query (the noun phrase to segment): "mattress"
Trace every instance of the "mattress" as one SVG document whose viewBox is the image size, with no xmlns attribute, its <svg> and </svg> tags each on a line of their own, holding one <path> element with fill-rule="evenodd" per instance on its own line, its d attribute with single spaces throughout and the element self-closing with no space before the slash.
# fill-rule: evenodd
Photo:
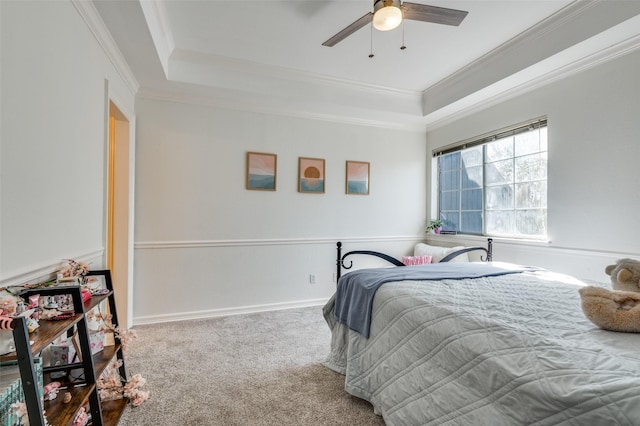
<svg viewBox="0 0 640 426">
<path fill-rule="evenodd" d="M 374 296 L 369 339 L 336 320 L 334 313 L 335 295 L 324 308 L 325 318 L 332 332 L 331 349 L 325 365 L 344 375 L 346 392 L 370 402 L 388 425 L 633 425 L 640 425 L 640 335 L 600 330 L 586 319 L 581 309 L 578 289 L 583 283 L 570 277 L 545 271 L 537 271 L 471 279 L 446 279 L 438 281 L 400 281 L 383 284 Z"/>
</svg>

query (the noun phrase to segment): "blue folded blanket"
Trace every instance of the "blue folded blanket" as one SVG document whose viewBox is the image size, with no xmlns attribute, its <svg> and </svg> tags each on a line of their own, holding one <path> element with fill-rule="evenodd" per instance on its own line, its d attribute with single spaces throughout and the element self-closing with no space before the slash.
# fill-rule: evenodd
<svg viewBox="0 0 640 426">
<path fill-rule="evenodd" d="M 477 262 L 440 263 L 414 266 L 387 268 L 363 269 L 348 273 L 341 277 L 338 283 L 335 301 L 335 316 L 338 321 L 346 325 L 351 329 L 360 333 L 365 337 L 369 337 L 370 322 L 374 295 L 378 288 L 385 283 L 397 281 L 427 281 L 447 279 L 461 279 L 503 275 L 540 269 L 498 262 L 491 262 L 483 263 Z"/>
</svg>

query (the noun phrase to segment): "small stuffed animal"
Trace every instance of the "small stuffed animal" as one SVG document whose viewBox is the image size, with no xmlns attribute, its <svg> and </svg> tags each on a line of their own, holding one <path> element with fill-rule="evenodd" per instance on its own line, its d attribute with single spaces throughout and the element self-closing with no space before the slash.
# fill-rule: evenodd
<svg viewBox="0 0 640 426">
<path fill-rule="evenodd" d="M 629 259 L 621 259 L 614 265 L 610 265 L 605 268 L 605 272 L 611 276 L 613 290 L 592 286 L 583 287 L 579 291 L 582 302 L 582 309 L 589 320 L 601 328 L 612 331 L 629 332 L 640 332 L 640 261 Z"/>
<path fill-rule="evenodd" d="M 618 260 L 616 264 L 612 265 L 608 265 L 605 269 L 606 273 L 611 276 L 612 288 L 615 290 L 629 291 L 636 292 L 640 292 L 640 261 L 626 258 Z"/>
<path fill-rule="evenodd" d="M 620 291 L 612 291 L 604 288 L 592 286 L 589 286 L 578 289 L 582 300 L 582 308 L 587 318 L 596 325 L 601 328 L 607 330 L 623 332 L 640 332 L 640 293 Z"/>
</svg>

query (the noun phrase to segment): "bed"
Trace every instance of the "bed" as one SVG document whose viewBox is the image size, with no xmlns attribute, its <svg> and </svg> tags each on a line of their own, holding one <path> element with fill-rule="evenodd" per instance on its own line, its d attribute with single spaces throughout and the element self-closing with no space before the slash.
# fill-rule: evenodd
<svg viewBox="0 0 640 426">
<path fill-rule="evenodd" d="M 585 284 L 577 279 L 545 270 L 495 262 L 467 262 L 412 266 L 394 266 L 401 262 L 396 259 L 391 268 L 363 269 L 344 274 L 338 281 L 338 291 L 322 309 L 331 331 L 331 348 L 325 366 L 345 376 L 345 389 L 350 394 L 369 401 L 388 425 L 640 425 L 640 334 L 618 333 L 597 329 L 583 314 L 577 289 Z M 339 287 L 364 280 L 365 287 L 371 283 L 371 273 L 375 281 L 388 273 L 390 281 L 379 282 L 372 300 L 370 317 L 364 326 L 368 335 L 347 325 L 357 306 L 346 314 L 335 311 L 345 294 Z M 338 268 L 346 265 L 338 245 Z M 362 305 L 363 298 L 351 295 L 352 302 Z M 430 275 L 426 278 L 415 278 L 423 272 Z M 436 277 L 440 270 L 446 271 L 442 278 Z M 464 277 L 472 269 L 474 278 Z M 456 269 L 462 276 L 452 276 Z"/>
</svg>

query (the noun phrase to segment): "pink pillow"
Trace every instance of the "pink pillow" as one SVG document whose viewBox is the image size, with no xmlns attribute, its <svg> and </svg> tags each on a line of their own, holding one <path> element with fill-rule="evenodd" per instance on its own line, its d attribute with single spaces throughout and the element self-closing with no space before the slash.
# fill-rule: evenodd
<svg viewBox="0 0 640 426">
<path fill-rule="evenodd" d="M 407 266 L 411 265 L 415 265 L 430 264 L 432 260 L 432 256 L 426 255 L 421 255 L 419 256 L 404 256 L 402 259 L 402 263 Z"/>
</svg>

